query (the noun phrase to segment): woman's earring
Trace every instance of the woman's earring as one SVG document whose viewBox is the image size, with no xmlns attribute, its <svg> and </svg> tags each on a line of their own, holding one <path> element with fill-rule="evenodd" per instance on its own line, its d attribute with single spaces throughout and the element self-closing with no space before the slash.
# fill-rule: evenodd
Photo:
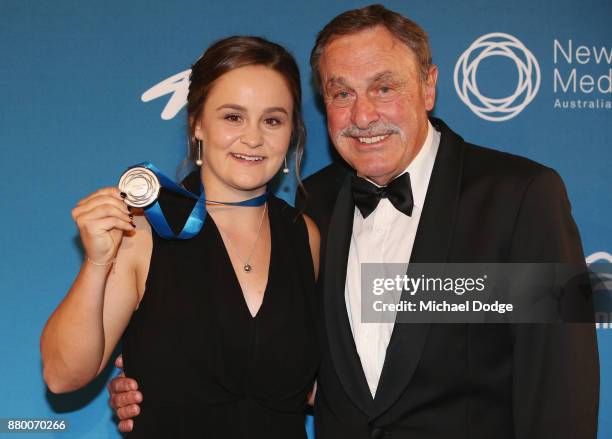
<svg viewBox="0 0 612 439">
<path fill-rule="evenodd" d="M 282 172 L 285 174 L 288 174 L 289 172 L 289 170 L 287 162 L 287 158 L 285 155 L 284 162 L 284 167 Z"/>
<path fill-rule="evenodd" d="M 202 161 L 202 141 L 199 139 L 198 138 L 196 142 L 197 144 L 197 157 L 195 162 L 197 166 L 201 166 L 203 162 Z"/>
</svg>

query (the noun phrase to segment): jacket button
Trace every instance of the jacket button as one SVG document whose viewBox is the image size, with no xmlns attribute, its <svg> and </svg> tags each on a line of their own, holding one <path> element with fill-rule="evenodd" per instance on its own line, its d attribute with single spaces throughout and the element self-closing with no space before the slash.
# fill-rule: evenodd
<svg viewBox="0 0 612 439">
<path fill-rule="evenodd" d="M 381 439 L 385 436 L 385 432 L 383 429 L 379 428 L 373 428 L 370 432 L 370 438 L 373 439 Z"/>
</svg>

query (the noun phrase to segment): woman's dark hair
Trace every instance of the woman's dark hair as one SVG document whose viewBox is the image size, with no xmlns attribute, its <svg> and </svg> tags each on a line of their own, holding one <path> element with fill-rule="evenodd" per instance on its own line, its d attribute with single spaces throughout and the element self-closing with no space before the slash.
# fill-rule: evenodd
<svg viewBox="0 0 612 439">
<path fill-rule="evenodd" d="M 299 69 L 292 55 L 280 45 L 255 36 L 232 36 L 218 41 L 211 45 L 193 65 L 190 77 L 190 83 L 187 103 L 190 156 L 194 157 L 195 134 L 194 136 L 196 122 L 200 117 L 207 98 L 216 80 L 226 73 L 237 68 L 256 65 L 268 67 L 279 73 L 285 80 L 293 99 L 293 104 L 291 146 L 295 146 L 295 167 L 298 184 L 302 187 L 300 178 L 299 167 L 303 154 L 306 137 L 306 133 L 302 115 L 301 102 L 301 86 Z"/>
</svg>

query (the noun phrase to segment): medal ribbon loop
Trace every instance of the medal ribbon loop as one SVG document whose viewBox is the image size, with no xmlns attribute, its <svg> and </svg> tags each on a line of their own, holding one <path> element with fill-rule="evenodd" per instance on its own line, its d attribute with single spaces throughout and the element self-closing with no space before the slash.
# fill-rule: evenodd
<svg viewBox="0 0 612 439">
<path fill-rule="evenodd" d="M 129 169 L 141 167 L 148 169 L 155 174 L 159 181 L 161 187 L 197 201 L 180 233 L 177 235 L 173 232 L 162 211 L 158 198 L 149 206 L 144 208 L 144 212 L 147 219 L 157 234 L 164 239 L 173 240 L 182 240 L 192 238 L 198 234 L 202 228 L 207 214 L 205 193 L 203 185 L 200 182 L 200 194 L 199 196 L 187 190 L 162 173 L 157 167 L 149 162 L 143 162 L 127 168 Z M 211 203 L 235 206 L 255 207 L 263 205 L 269 199 L 269 191 L 257 197 L 239 202 L 228 202 L 208 200 Z"/>
</svg>

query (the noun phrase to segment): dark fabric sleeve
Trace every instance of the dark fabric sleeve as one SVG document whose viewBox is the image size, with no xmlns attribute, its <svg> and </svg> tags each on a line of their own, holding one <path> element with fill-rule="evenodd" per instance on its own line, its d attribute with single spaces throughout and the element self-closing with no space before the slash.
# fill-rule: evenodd
<svg viewBox="0 0 612 439">
<path fill-rule="evenodd" d="M 568 439 L 595 439 L 597 435 L 597 423 L 599 396 L 599 366 L 596 335 L 593 323 L 559 323 L 555 324 L 514 324 L 513 404 L 516 439 L 536 439 L 545 438 Z M 544 168 L 530 183 L 525 193 L 516 221 L 511 246 L 510 261 L 517 262 L 584 264 L 584 256 L 578 230 L 571 214 L 571 209 L 562 180 L 554 170 Z"/>
</svg>

